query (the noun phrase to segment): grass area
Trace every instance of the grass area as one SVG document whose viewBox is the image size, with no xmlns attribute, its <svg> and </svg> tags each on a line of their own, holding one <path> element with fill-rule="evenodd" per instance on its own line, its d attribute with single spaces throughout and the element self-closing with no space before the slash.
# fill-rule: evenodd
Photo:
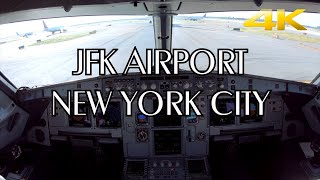
<svg viewBox="0 0 320 180">
<path fill-rule="evenodd" d="M 67 35 L 63 35 L 55 37 L 48 39 L 38 42 L 35 43 L 30 45 L 31 46 L 35 46 L 39 45 L 50 44 L 62 42 L 71 40 L 80 38 L 85 36 L 92 35 L 88 32 L 86 32 L 84 33 L 73 34 Z"/>
<path fill-rule="evenodd" d="M 270 31 L 265 30 L 262 28 L 249 28 L 243 27 L 245 28 L 241 28 L 241 31 L 246 32 L 258 34 L 273 37 L 278 36 L 280 40 L 281 39 L 284 39 L 296 41 L 302 42 L 315 43 L 320 43 L 320 38 L 314 37 L 312 37 L 306 34 L 303 34 L 303 32 L 293 33 L 295 32 L 281 31 L 274 30 Z"/>
</svg>

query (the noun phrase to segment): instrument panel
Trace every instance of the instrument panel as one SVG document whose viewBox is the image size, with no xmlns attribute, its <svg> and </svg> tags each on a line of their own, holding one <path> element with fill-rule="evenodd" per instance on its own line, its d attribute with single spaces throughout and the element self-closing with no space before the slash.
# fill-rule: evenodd
<svg viewBox="0 0 320 180">
<path fill-rule="evenodd" d="M 94 146 L 102 144 L 122 143 L 124 156 L 128 164 L 123 168 L 128 179 L 174 179 L 184 179 L 180 177 L 210 177 L 210 172 L 207 171 L 206 158 L 209 153 L 209 141 L 223 141 L 236 140 L 240 143 L 249 142 L 263 136 L 278 136 L 283 140 L 289 139 L 303 135 L 303 127 L 298 119 L 286 121 L 284 117 L 293 112 L 286 100 L 298 95 L 309 98 L 313 96 L 317 88 L 313 85 L 249 75 L 238 76 L 213 74 L 205 76 L 200 76 L 186 72 L 178 75 L 145 76 L 134 74 L 123 76 L 106 76 L 32 89 L 23 89 L 18 91 L 19 101 L 25 104 L 32 102 L 35 107 L 38 102 L 47 102 L 45 107 L 38 117 L 44 122 L 45 126 L 40 126 L 36 124 L 30 129 L 28 138 L 30 142 L 49 146 L 55 141 L 69 142 L 75 146 Z M 201 90 L 201 93 L 193 100 L 203 115 L 198 116 L 193 112 L 187 116 L 178 115 L 175 111 L 169 116 L 165 113 L 166 103 L 158 114 L 154 116 L 150 116 L 143 114 L 137 105 L 138 99 L 133 99 L 131 116 L 126 114 L 127 105 L 119 91 L 125 91 L 130 98 L 138 91 L 137 97 L 147 90 L 157 91 L 165 100 L 167 91 L 178 91 L 182 93 L 188 91 L 193 94 Z M 222 90 L 232 92 L 239 90 L 254 90 L 262 94 L 271 89 L 271 91 L 264 104 L 264 116 L 259 116 L 257 100 L 250 96 L 250 110 L 248 115 L 243 115 L 244 97 L 240 96 L 241 116 L 232 113 L 227 116 L 221 116 L 215 113 L 211 107 L 211 100 L 215 93 Z M 105 114 L 100 112 L 93 114 L 88 103 L 79 105 L 79 111 L 87 114 L 79 116 L 72 114 L 68 115 L 61 106 L 53 107 L 51 102 L 53 89 L 67 102 L 68 92 L 75 90 L 81 90 L 94 92 L 99 91 L 105 98 L 113 90 L 113 94 Z M 221 112 L 227 112 L 235 106 L 235 98 L 227 95 L 221 95 L 216 102 L 217 109 Z M 143 102 L 146 112 L 155 112 L 159 104 L 158 99 L 151 95 L 146 95 Z M 191 157 L 205 158 L 200 161 L 192 161 L 187 159 Z M 184 112 L 185 108 L 182 102 L 176 106 Z M 80 96 L 81 101 L 87 102 L 88 98 L 84 96 Z M 294 133 L 285 133 L 291 131 L 293 126 L 302 128 L 296 128 Z M 57 114 L 52 116 L 52 108 L 56 110 Z M 174 168 L 178 163 L 179 167 Z"/>
<path fill-rule="evenodd" d="M 113 96 L 105 116 L 98 112 L 95 116 L 91 113 L 88 104 L 81 104 L 79 108 L 79 112 L 86 112 L 87 116 L 76 116 L 72 115 L 68 116 L 63 112 L 61 107 L 56 107 L 58 113 L 56 117 L 51 115 L 52 109 L 51 102 L 47 108 L 47 114 L 46 118 L 41 118 L 49 122 L 49 128 L 52 135 L 58 135 L 61 129 L 75 132 L 80 129 L 84 133 L 94 132 L 111 134 L 111 137 L 122 137 L 121 130 L 132 129 L 123 125 L 125 125 L 139 128 L 135 132 L 136 136 L 139 137 L 138 141 L 146 141 L 144 137 L 147 133 L 141 129 L 148 129 L 155 127 L 159 128 L 164 127 L 178 127 L 182 128 L 193 125 L 197 127 L 201 126 L 210 128 L 210 135 L 219 135 L 223 131 L 244 127 L 244 124 L 262 124 L 269 121 L 270 123 L 271 116 L 277 116 L 279 122 L 282 118 L 284 109 L 283 104 L 282 95 L 286 93 L 296 93 L 308 95 L 315 93 L 315 87 L 311 85 L 269 78 L 247 75 L 239 76 L 214 74 L 205 76 L 201 76 L 189 73 L 182 73 L 178 75 L 143 76 L 134 74 L 123 76 L 105 76 L 73 82 L 26 90 L 20 90 L 18 93 L 20 100 L 24 102 L 33 101 L 39 99 L 45 99 L 50 102 L 53 89 L 63 97 L 67 97 L 68 91 L 77 90 L 101 91 L 104 96 L 113 91 Z M 196 116 L 192 113 L 190 116 L 184 117 L 174 114 L 168 118 L 162 110 L 158 116 L 150 117 L 145 116 L 137 109 L 133 108 L 133 115 L 129 122 L 124 114 L 126 106 L 119 91 L 124 90 L 129 96 L 134 94 L 135 91 L 139 91 L 139 94 L 147 90 L 153 90 L 164 96 L 168 90 L 174 90 L 182 92 L 187 90 L 193 93 L 201 90 L 201 94 L 195 99 L 195 101 L 203 116 Z M 214 113 L 210 107 L 210 101 L 214 92 L 225 90 L 232 92 L 236 90 L 255 90 L 263 93 L 268 90 L 273 91 L 268 98 L 265 109 L 268 115 L 264 116 L 258 116 L 254 111 L 257 106 L 257 102 L 252 100 L 250 105 L 253 110 L 249 116 L 238 117 L 233 114 L 221 117 Z M 222 111 L 225 111 L 235 104 L 233 97 L 227 96 L 221 96 L 217 102 L 217 108 Z M 156 99 L 148 96 L 144 102 L 149 111 L 154 110 L 157 104 Z"/>
</svg>

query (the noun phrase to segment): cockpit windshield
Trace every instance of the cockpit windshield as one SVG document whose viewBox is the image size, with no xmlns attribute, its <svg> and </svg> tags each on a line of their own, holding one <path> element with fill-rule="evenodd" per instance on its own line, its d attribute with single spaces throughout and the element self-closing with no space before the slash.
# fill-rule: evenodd
<svg viewBox="0 0 320 180">
<path fill-rule="evenodd" d="M 152 17 L 148 16 L 96 16 L 94 17 L 73 17 L 37 20 L 0 25 L 0 71 L 8 77 L 17 87 L 26 86 L 30 87 L 47 85 L 99 76 L 98 66 L 93 66 L 92 75 L 72 76 L 71 72 L 76 70 L 77 48 L 103 48 L 108 52 L 114 48 L 119 50 L 111 59 L 114 67 L 118 72 L 122 72 L 134 47 L 137 47 L 141 57 L 145 62 L 146 56 L 146 48 L 155 48 L 153 22 Z M 262 28 L 249 28 L 243 26 L 243 22 L 257 12 L 213 12 L 215 13 L 178 15 L 173 18 L 172 48 L 182 48 L 191 51 L 200 48 L 208 49 L 215 53 L 217 49 L 226 48 L 234 49 L 239 48 L 249 48 L 245 58 L 245 74 L 250 74 L 310 83 L 319 72 L 320 62 L 320 13 L 304 13 L 295 19 L 309 30 L 303 31 L 298 31 L 288 26 L 285 31 L 266 31 Z M 199 55 L 197 62 L 199 69 L 206 69 L 208 61 L 206 57 Z M 186 64 L 179 67 L 188 70 L 189 66 Z"/>
</svg>

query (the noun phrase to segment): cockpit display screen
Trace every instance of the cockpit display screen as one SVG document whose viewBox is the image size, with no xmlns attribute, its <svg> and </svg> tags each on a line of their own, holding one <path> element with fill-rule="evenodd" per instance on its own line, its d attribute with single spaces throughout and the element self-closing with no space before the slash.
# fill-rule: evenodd
<svg viewBox="0 0 320 180">
<path fill-rule="evenodd" d="M 226 116 L 222 116 L 218 115 L 213 112 L 212 108 L 210 108 L 210 125 L 217 126 L 226 125 L 235 124 L 235 118 L 234 113 L 232 113 L 231 114 Z M 235 104 L 235 100 L 231 98 L 224 98 L 222 99 L 217 99 L 216 104 L 218 111 L 222 113 L 226 113 L 232 110 L 234 112 Z"/>
<path fill-rule="evenodd" d="M 181 126 L 181 116 L 178 115 L 176 111 L 173 110 L 172 113 L 172 115 L 168 116 L 166 112 L 167 106 L 166 108 L 166 103 L 164 103 L 162 108 L 159 114 L 153 117 L 154 119 L 154 125 L 155 127 L 160 126 L 160 127 L 167 126 Z M 155 100 L 153 102 L 153 109 L 156 110 L 158 106 L 158 102 L 159 101 Z M 181 104 L 178 104 L 178 107 L 180 108 Z"/>
<path fill-rule="evenodd" d="M 120 102 L 110 102 L 106 111 L 105 115 L 102 115 L 102 113 L 97 113 L 96 119 L 96 123 L 97 127 L 102 127 L 100 128 L 107 127 L 121 127 L 121 109 Z"/>
<path fill-rule="evenodd" d="M 142 176 L 144 175 L 145 167 L 145 162 L 143 161 L 128 161 L 127 164 L 127 168 L 126 173 L 132 175 Z"/>
<path fill-rule="evenodd" d="M 241 110 L 240 123 L 247 123 L 254 122 L 258 122 L 262 121 L 262 117 L 264 116 L 259 116 L 258 113 L 258 104 L 259 104 L 256 99 L 257 98 L 250 98 L 249 111 L 249 115 L 243 115 L 245 114 L 245 110 L 244 108 L 245 106 L 243 102 L 241 105 Z"/>
<path fill-rule="evenodd" d="M 73 109 L 75 107 L 71 106 L 71 113 L 69 117 L 69 126 L 78 127 L 91 127 L 91 120 L 89 114 L 88 116 L 90 107 L 88 105 L 84 104 L 79 104 L 79 113 L 83 113 L 88 115 L 74 115 L 73 112 L 74 112 Z M 73 104 L 72 102 L 71 104 Z"/>
<path fill-rule="evenodd" d="M 210 107 L 210 125 L 217 126 L 228 125 L 235 124 L 235 121 L 236 117 L 234 111 L 235 113 L 235 99 L 229 98 L 226 98 L 222 99 L 217 99 L 216 105 L 219 112 L 224 113 L 226 113 L 232 111 L 234 112 L 229 115 L 224 116 L 216 115 Z M 240 123 L 261 122 L 263 118 L 263 116 L 258 115 L 258 106 L 259 104 L 255 97 L 251 97 L 249 101 L 249 115 L 245 115 L 245 111 L 246 111 L 245 107 L 244 98 L 243 97 L 240 101 Z"/>
<path fill-rule="evenodd" d="M 154 141 L 155 155 L 174 155 L 181 154 L 181 130 L 157 130 L 155 131 L 154 132 Z"/>
</svg>

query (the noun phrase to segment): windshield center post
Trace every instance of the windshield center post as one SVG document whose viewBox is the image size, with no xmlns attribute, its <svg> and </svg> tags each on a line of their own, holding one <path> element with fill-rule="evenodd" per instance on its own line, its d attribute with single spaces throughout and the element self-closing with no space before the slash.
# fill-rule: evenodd
<svg viewBox="0 0 320 180">
<path fill-rule="evenodd" d="M 177 15 L 170 12 L 171 7 L 167 4 L 159 4 L 154 8 L 159 10 L 158 12 L 151 15 L 153 18 L 154 37 L 155 41 L 155 48 L 158 49 L 168 50 L 171 51 L 172 47 L 172 33 L 173 15 Z M 160 56 L 160 60 L 166 60 L 169 56 L 165 53 L 161 53 Z M 172 62 L 171 64 L 169 59 L 166 64 L 170 71 L 173 71 L 173 69 Z"/>
</svg>

